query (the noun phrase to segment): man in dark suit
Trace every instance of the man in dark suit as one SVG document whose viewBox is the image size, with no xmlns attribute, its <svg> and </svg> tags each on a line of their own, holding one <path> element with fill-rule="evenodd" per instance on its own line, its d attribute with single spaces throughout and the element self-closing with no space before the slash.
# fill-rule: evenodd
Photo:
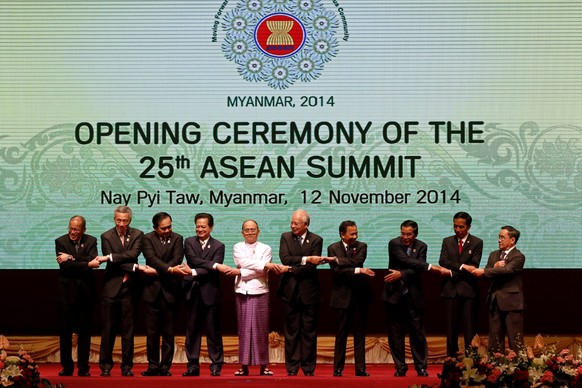
<svg viewBox="0 0 582 388">
<path fill-rule="evenodd" d="M 483 246 L 483 240 L 469 234 L 473 218 L 466 212 L 457 212 L 453 218 L 453 224 L 455 235 L 443 239 L 439 264 L 449 270 L 450 274 L 443 277 L 441 296 L 444 300 L 447 334 L 447 356 L 456 358 L 458 354 L 458 337 L 461 325 L 463 329 L 464 343 L 465 349 L 469 348 L 472 340 L 476 333 L 477 317 L 479 292 L 476 278 L 471 275 L 472 271 L 479 267 Z"/>
<path fill-rule="evenodd" d="M 327 249 L 327 256 L 335 259 L 329 262 L 333 275 L 330 306 L 336 310 L 336 317 L 337 327 L 334 351 L 334 376 L 342 376 L 345 361 L 348 332 L 353 326 L 355 370 L 356 376 L 370 376 L 366 370 L 365 357 L 365 334 L 369 302 L 374 298 L 366 277 L 376 275 L 371 269 L 363 267 L 367 256 L 367 244 L 357 241 L 358 233 L 356 224 L 352 221 L 343 221 L 339 227 L 341 241 L 331 244 Z"/>
<path fill-rule="evenodd" d="M 295 376 L 300 368 L 306 376 L 313 376 L 316 365 L 317 349 L 317 328 L 318 308 L 321 299 L 317 275 L 317 265 L 323 262 L 321 255 L 323 242 L 322 238 L 308 230 L 310 219 L 308 213 L 303 210 L 298 210 L 293 213 L 291 220 L 291 232 L 282 233 L 280 240 L 279 255 L 282 264 L 289 267 L 289 271 L 281 276 L 278 294 L 284 303 L 285 366 L 289 376 Z"/>
<path fill-rule="evenodd" d="M 74 366 L 72 355 L 72 335 L 75 331 L 78 336 L 78 376 L 90 376 L 89 369 L 90 343 L 90 327 L 92 319 L 92 309 L 95 296 L 95 281 L 91 269 L 99 267 L 96 238 L 85 234 L 86 228 L 86 220 L 80 216 L 74 216 L 69 220 L 68 233 L 56 239 L 55 244 L 57 259 L 59 265 L 58 284 L 60 335 L 60 354 L 63 370 L 59 372 L 59 376 L 69 376 L 73 374 Z"/>
<path fill-rule="evenodd" d="M 444 272 L 444 268 L 426 263 L 427 251 L 427 245 L 416 238 L 418 234 L 418 226 L 416 222 L 411 220 L 406 220 L 401 225 L 401 236 L 389 241 L 388 247 L 390 272 L 384 279 L 386 283 L 382 297 L 388 314 L 388 336 L 391 353 L 394 360 L 396 370 L 394 375 L 398 377 L 405 376 L 408 368 L 405 362 L 405 328 L 410 327 L 409 337 L 414 364 L 418 376 L 427 376 L 428 350 L 423 322 L 424 304 L 420 278 L 422 272 L 431 271 Z"/>
<path fill-rule="evenodd" d="M 143 232 L 129 226 L 132 220 L 132 210 L 126 206 L 117 206 L 114 211 L 114 217 L 115 227 L 101 234 L 102 256 L 97 257 L 100 262 L 106 262 L 101 304 L 102 328 L 99 362 L 101 370 L 101 376 L 110 376 L 113 365 L 112 354 L 116 335 L 115 330 L 118 325 L 121 329 L 122 361 L 121 368 L 122 376 L 133 376 L 134 330 L 134 308 L 135 300 L 134 296 L 138 287 L 135 275 L 136 270 L 146 271 L 146 266 L 138 266 L 138 257 L 141 253 Z"/>
<path fill-rule="evenodd" d="M 172 231 L 172 218 L 168 213 L 160 212 L 152 217 L 153 231 L 145 235 L 143 239 L 143 254 L 146 260 L 146 264 L 156 270 L 155 275 L 145 277 L 143 281 L 143 297 L 145 304 L 145 316 L 147 335 L 147 346 L 148 369 L 142 372 L 142 376 L 171 376 L 170 369 L 172 364 L 174 352 L 174 319 L 177 309 L 177 300 L 179 295 L 181 283 L 180 276 L 189 275 L 181 264 L 184 256 L 183 237 Z M 162 336 L 161 361 L 160 360 L 160 335 Z"/>
<path fill-rule="evenodd" d="M 224 244 L 211 237 L 214 223 L 213 215 L 206 213 L 200 213 L 195 216 L 196 236 L 186 239 L 184 251 L 190 274 L 184 277 L 184 285 L 187 313 L 187 321 L 185 345 L 186 355 L 188 360 L 187 370 L 182 376 L 198 376 L 200 372 L 199 362 L 201 342 L 201 330 L 204 326 L 206 332 L 209 357 L 211 361 L 210 370 L 212 376 L 220 376 L 221 371 L 224 361 L 220 314 L 221 297 L 219 271 L 230 268 L 223 265 L 225 250 Z"/>
<path fill-rule="evenodd" d="M 517 353 L 524 348 L 523 316 L 525 305 L 522 284 L 521 272 L 524 266 L 525 258 L 524 254 L 515 247 L 520 236 L 520 232 L 511 226 L 502 226 L 498 238 L 499 250 L 493 251 L 489 256 L 486 268 L 482 269 L 477 269 L 472 273 L 476 276 L 484 276 L 493 280 L 489 289 L 487 299 L 487 304 L 489 308 L 489 351 L 493 353 L 499 352 L 503 354 L 505 347 L 505 336 L 507 335 L 510 349 Z"/>
</svg>

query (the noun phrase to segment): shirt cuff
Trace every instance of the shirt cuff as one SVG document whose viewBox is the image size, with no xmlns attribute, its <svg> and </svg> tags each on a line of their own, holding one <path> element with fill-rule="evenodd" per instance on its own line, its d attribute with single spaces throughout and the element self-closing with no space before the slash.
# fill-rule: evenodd
<svg viewBox="0 0 582 388">
<path fill-rule="evenodd" d="M 361 269 L 360 267 L 356 267 L 355 270 L 354 274 L 356 274 L 356 275 L 361 273 Z"/>
<path fill-rule="evenodd" d="M 301 260 L 301 265 L 306 265 L 307 261 L 307 257 L 305 256 L 303 256 Z"/>
<path fill-rule="evenodd" d="M 215 271 L 218 265 L 218 263 L 214 263 L 212 267 Z"/>
<path fill-rule="evenodd" d="M 428 264 L 428 268 L 427 271 L 430 271 L 432 268 L 432 264 Z"/>
<path fill-rule="evenodd" d="M 196 270 L 195 269 L 191 269 L 192 275 L 193 276 L 197 276 Z"/>
</svg>

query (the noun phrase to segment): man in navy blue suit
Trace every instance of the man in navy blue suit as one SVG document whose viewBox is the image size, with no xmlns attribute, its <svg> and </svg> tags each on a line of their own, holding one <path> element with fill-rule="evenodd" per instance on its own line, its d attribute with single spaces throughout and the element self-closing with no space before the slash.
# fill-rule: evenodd
<svg viewBox="0 0 582 388">
<path fill-rule="evenodd" d="M 185 347 L 188 362 L 186 371 L 182 376 L 198 376 L 200 372 L 199 362 L 201 342 L 201 330 L 204 326 L 206 332 L 209 357 L 211 361 L 210 370 L 212 376 L 219 376 L 224 362 L 223 347 L 223 341 L 221 329 L 220 310 L 222 299 L 220 288 L 220 271 L 230 269 L 223 264 L 225 252 L 225 247 L 223 243 L 211 237 L 214 224 L 213 215 L 206 213 L 200 213 L 195 216 L 196 236 L 186 238 L 184 249 L 187 265 L 191 270 L 191 275 L 184 277 L 184 285 L 187 313 L 187 321 Z"/>
</svg>

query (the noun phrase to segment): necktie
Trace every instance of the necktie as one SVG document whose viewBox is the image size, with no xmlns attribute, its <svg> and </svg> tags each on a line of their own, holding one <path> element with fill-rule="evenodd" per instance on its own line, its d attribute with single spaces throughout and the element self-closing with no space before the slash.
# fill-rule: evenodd
<svg viewBox="0 0 582 388">
<path fill-rule="evenodd" d="M 121 235 L 119 236 L 121 240 L 122 245 L 123 249 L 125 245 L 125 240 L 124 235 Z M 128 279 L 129 278 L 128 274 L 124 274 L 124 276 L 122 282 L 123 283 L 125 283 Z"/>
<path fill-rule="evenodd" d="M 505 261 L 506 259 L 507 254 L 504 250 L 502 253 L 501 251 L 500 257 L 500 261 Z"/>
<path fill-rule="evenodd" d="M 462 255 L 463 241 L 463 240 L 459 240 L 458 249 L 459 256 L 461 253 Z"/>
<path fill-rule="evenodd" d="M 412 247 L 407 247 L 407 248 L 406 252 L 408 256 L 410 256 L 412 251 L 411 248 Z"/>
<path fill-rule="evenodd" d="M 346 248 L 347 257 L 352 258 L 354 254 L 354 249 L 355 248 L 348 246 Z"/>
<path fill-rule="evenodd" d="M 298 236 L 298 241 L 301 246 L 303 243 L 303 238 L 302 236 Z"/>
<path fill-rule="evenodd" d="M 202 252 L 203 250 L 204 252 L 205 246 L 206 248 L 206 243 L 208 242 L 205 241 L 201 243 Z"/>
</svg>

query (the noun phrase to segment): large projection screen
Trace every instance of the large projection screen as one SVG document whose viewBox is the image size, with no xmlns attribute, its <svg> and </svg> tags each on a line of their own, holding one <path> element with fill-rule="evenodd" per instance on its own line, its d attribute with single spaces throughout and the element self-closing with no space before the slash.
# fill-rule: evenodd
<svg viewBox="0 0 582 388">
<path fill-rule="evenodd" d="M 349 218 L 358 224 L 361 240 L 369 244 L 367 267 L 387 268 L 387 240 L 399 235 L 399 224 L 408 218 L 419 222 L 419 238 L 429 244 L 428 261 L 437 263 L 442 239 L 452 234 L 452 215 L 460 210 L 473 215 L 472 233 L 485 240 L 484 255 L 497 248 L 499 227 L 510 224 L 523 232 L 518 247 L 526 254 L 526 268 L 579 268 L 582 248 L 582 6 L 580 1 L 341 0 L 1 1 L 0 10 L 0 269 L 55 269 L 54 238 L 66 233 L 69 218 L 77 213 L 87 218 L 87 233 L 97 236 L 113 226 L 113 209 L 119 204 L 129 204 L 134 214 L 132 226 L 151 232 L 151 217 L 161 210 L 173 215 L 174 230 L 186 237 L 194 235 L 194 214 L 211 212 L 216 220 L 213 236 L 226 243 L 226 263 L 232 264 L 232 245 L 241 240 L 241 223 L 249 217 L 258 221 L 262 240 L 273 247 L 276 261 L 280 234 L 288 230 L 291 211 L 304 207 L 311 215 L 310 229 L 324 238 L 324 247 L 338 240 L 338 223 Z"/>
</svg>

